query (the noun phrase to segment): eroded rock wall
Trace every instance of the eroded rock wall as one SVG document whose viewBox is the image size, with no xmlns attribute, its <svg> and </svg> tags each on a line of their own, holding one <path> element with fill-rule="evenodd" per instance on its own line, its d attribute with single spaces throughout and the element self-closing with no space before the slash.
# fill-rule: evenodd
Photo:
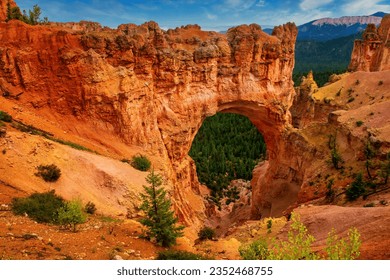
<svg viewBox="0 0 390 280">
<path fill-rule="evenodd" d="M 268 158 L 267 167 L 253 183 L 253 215 L 262 215 L 263 209 L 269 214 L 273 203 L 281 201 L 272 213 L 277 214 L 295 200 L 300 183 L 302 169 L 291 158 L 291 149 L 283 142 L 290 136 L 291 118 L 289 111 L 294 95 L 292 72 L 294 64 L 294 48 L 297 31 L 296 25 L 289 23 L 275 28 L 272 36 L 265 34 L 257 24 L 245 25 L 229 29 L 226 35 L 203 31 L 196 25 L 165 31 L 152 21 L 139 26 L 127 23 L 114 30 L 102 29 L 86 24 L 75 25 L 29 26 L 16 20 L 6 23 L 0 23 L 0 83 L 2 91 L 12 95 L 23 92 L 18 102 L 38 111 L 45 108 L 62 117 L 71 116 L 88 125 L 103 129 L 118 136 L 130 145 L 136 145 L 160 157 L 164 164 L 164 172 L 173 187 L 174 204 L 179 217 L 188 224 L 199 226 L 204 218 L 205 208 L 203 199 L 199 194 L 199 187 L 194 164 L 188 153 L 194 138 L 204 119 L 219 111 L 240 113 L 248 117 L 263 134 L 267 144 Z"/>
<path fill-rule="evenodd" d="M 366 71 L 366 72 L 390 70 L 390 15 L 386 15 L 382 20 L 380 25 L 377 29 L 374 24 L 369 24 L 363 34 L 363 39 L 355 41 L 350 64 L 348 68 L 351 71 Z"/>
</svg>

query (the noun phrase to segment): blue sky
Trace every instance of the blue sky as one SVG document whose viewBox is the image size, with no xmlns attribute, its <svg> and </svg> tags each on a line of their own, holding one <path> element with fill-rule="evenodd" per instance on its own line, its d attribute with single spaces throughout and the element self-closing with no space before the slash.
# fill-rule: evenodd
<svg viewBox="0 0 390 280">
<path fill-rule="evenodd" d="M 380 11 L 390 13 L 390 0 L 288 0 L 284 1 L 278 0 L 148 0 L 14 0 L 23 9 L 31 9 L 34 4 L 38 4 L 42 10 L 42 17 L 47 16 L 50 21 L 58 21 L 62 22 L 88 20 L 98 22 L 105 26 L 116 28 L 119 24 L 126 23 L 140 24 L 152 20 L 157 22 L 161 28 L 167 29 L 189 24 L 198 24 L 205 30 L 225 30 L 229 27 L 244 24 L 256 23 L 266 28 L 292 21 L 299 25 L 315 19 L 326 17 L 335 17 L 357 15 L 368 15 Z"/>
</svg>

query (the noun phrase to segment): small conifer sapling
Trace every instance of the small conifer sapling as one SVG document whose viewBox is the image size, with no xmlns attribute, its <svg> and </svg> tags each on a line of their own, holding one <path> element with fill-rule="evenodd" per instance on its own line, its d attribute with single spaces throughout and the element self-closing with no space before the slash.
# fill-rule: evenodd
<svg viewBox="0 0 390 280">
<path fill-rule="evenodd" d="M 165 247 L 171 246 L 176 244 L 176 238 L 183 236 L 183 232 L 184 227 L 176 224 L 178 220 L 171 209 L 171 201 L 167 198 L 167 194 L 162 185 L 163 181 L 162 176 L 151 171 L 146 178 L 146 180 L 149 184 L 149 186 L 144 186 L 145 193 L 141 194 L 142 202 L 140 209 L 144 211 L 145 217 L 140 222 L 148 228 L 147 234 L 150 239 L 155 239 L 158 244 Z"/>
</svg>

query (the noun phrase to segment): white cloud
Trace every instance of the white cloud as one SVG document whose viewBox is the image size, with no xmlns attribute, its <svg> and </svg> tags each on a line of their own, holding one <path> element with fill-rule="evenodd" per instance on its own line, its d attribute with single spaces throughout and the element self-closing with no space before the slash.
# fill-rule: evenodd
<svg viewBox="0 0 390 280">
<path fill-rule="evenodd" d="M 289 20 L 294 22 L 298 25 L 299 25 L 315 20 L 323 18 L 330 18 L 334 17 L 334 14 L 330 11 L 326 11 L 314 10 L 309 13 L 295 13 L 287 15 L 283 18 L 288 18 Z"/>
<path fill-rule="evenodd" d="M 261 7 L 265 6 L 265 0 L 259 0 L 259 1 L 256 5 L 257 7 Z"/>
<path fill-rule="evenodd" d="M 333 2 L 333 0 L 303 0 L 299 5 L 302 10 L 306 11 L 316 9 L 323 6 Z"/>
<path fill-rule="evenodd" d="M 386 1 L 378 0 L 356 0 L 354 1 L 348 1 L 343 6 L 342 4 L 342 9 L 346 15 L 369 15 L 379 11 L 388 12 L 390 11 L 390 5 L 388 4 L 380 4 Z"/>
<path fill-rule="evenodd" d="M 222 5 L 218 5 L 224 10 L 226 10 L 228 11 L 232 9 L 236 9 L 236 11 L 241 11 L 246 10 L 250 8 L 254 5 L 256 4 L 257 0 L 225 0 Z"/>
<path fill-rule="evenodd" d="M 206 17 L 211 20 L 215 20 L 219 17 L 217 15 L 209 13 L 206 13 Z"/>
</svg>

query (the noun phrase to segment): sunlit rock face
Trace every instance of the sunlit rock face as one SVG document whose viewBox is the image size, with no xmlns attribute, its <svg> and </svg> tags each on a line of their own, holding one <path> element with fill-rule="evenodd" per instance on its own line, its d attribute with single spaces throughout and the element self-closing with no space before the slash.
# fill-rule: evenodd
<svg viewBox="0 0 390 280">
<path fill-rule="evenodd" d="M 366 71 L 366 72 L 390 70 L 390 15 L 386 15 L 382 20 L 380 25 L 377 29 L 373 24 L 368 25 L 363 35 L 363 40 L 355 40 L 354 47 L 351 57 L 351 61 L 349 66 L 349 70 L 354 72 L 357 71 Z"/>
<path fill-rule="evenodd" d="M 200 193 L 194 162 L 188 155 L 192 142 L 204 119 L 220 111 L 237 113 L 247 116 L 264 136 L 267 146 L 267 162 L 256 169 L 253 181 L 252 215 L 256 217 L 279 214 L 296 200 L 302 178 L 302 167 L 295 157 L 291 146 L 300 142 L 291 135 L 291 117 L 289 112 L 294 96 L 292 73 L 294 65 L 294 51 L 297 29 L 295 25 L 290 23 L 275 28 L 272 36 L 265 34 L 258 25 L 244 25 L 229 29 L 226 34 L 203 31 L 195 25 L 164 31 L 154 21 L 138 26 L 131 24 L 122 25 L 115 29 L 102 28 L 94 23 L 52 24 L 48 26 L 30 26 L 18 21 L 0 22 L 0 85 L 11 93 L 24 92 L 19 102 L 34 108 L 38 111 L 45 108 L 62 117 L 72 116 L 85 124 L 105 130 L 116 135 L 129 145 L 137 145 L 152 154 L 158 155 L 163 163 L 164 174 L 171 184 L 175 209 L 181 220 L 188 224 L 200 226 L 205 218 L 205 205 Z"/>
</svg>

